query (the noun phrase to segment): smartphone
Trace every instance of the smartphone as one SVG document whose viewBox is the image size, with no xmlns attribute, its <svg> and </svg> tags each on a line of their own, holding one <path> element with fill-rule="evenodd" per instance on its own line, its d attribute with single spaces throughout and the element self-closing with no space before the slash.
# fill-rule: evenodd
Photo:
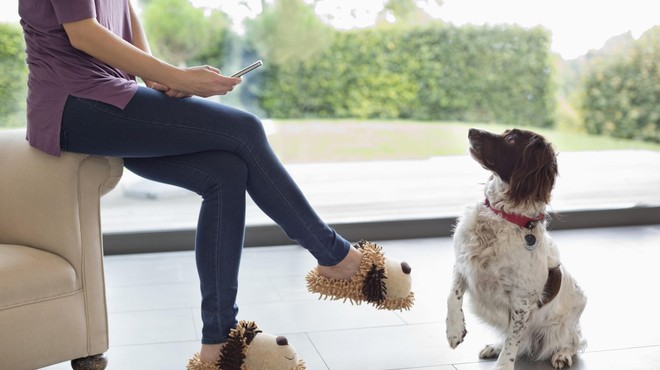
<svg viewBox="0 0 660 370">
<path fill-rule="evenodd" d="M 237 72 L 230 76 L 233 77 L 240 77 L 245 74 L 263 65 L 262 61 L 260 60 L 259 60 L 255 62 Z"/>
</svg>

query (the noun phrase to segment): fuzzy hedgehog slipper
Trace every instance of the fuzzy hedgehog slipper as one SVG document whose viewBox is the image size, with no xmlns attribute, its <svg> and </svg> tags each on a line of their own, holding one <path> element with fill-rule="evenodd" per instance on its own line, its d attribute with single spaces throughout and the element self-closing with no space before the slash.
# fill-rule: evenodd
<svg viewBox="0 0 660 370">
<path fill-rule="evenodd" d="M 229 336 L 222 349 L 217 363 L 204 363 L 200 361 L 198 353 L 188 362 L 187 370 L 306 370 L 304 361 L 299 359 L 295 350 L 282 335 L 277 337 L 261 332 L 254 322 L 240 321 L 237 327 L 231 330 Z"/>
<path fill-rule="evenodd" d="M 357 274 L 350 279 L 342 279 L 328 278 L 320 275 L 317 267 L 306 275 L 307 287 L 310 292 L 319 293 L 321 298 L 335 300 L 343 299 L 359 305 L 363 301 L 369 302 L 379 309 L 398 310 L 408 310 L 414 303 L 414 294 L 411 290 L 411 267 L 405 262 L 397 262 L 389 259 L 385 259 L 381 247 L 374 243 L 362 240 L 355 247 L 362 252 L 362 259 Z"/>
</svg>

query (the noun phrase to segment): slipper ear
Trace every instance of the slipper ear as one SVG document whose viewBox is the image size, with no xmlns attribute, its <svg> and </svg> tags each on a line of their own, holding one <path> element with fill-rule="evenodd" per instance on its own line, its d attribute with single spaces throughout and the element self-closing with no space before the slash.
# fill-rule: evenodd
<svg viewBox="0 0 660 370">
<path fill-rule="evenodd" d="M 385 283 L 386 276 L 385 275 L 385 268 L 379 268 L 374 264 L 372 264 L 371 269 L 367 272 L 362 289 L 362 292 L 368 302 L 380 303 L 385 300 L 387 289 Z"/>
<path fill-rule="evenodd" d="M 239 325 L 243 324 L 243 329 L 244 327 L 245 331 L 243 335 L 245 339 L 246 345 L 249 345 L 257 334 L 262 332 L 263 331 L 259 330 L 255 322 L 253 321 L 244 321 L 239 324 Z"/>
<path fill-rule="evenodd" d="M 246 356 L 246 342 L 244 334 L 245 330 L 240 324 L 237 328 L 230 331 L 229 337 L 222 349 L 217 364 L 219 369 L 228 370 L 241 370 Z"/>
<path fill-rule="evenodd" d="M 385 263 L 384 259 L 380 253 L 381 249 L 380 246 L 365 240 L 360 240 L 356 246 L 364 255 L 368 255 L 367 259 L 372 261 L 371 267 L 362 267 L 362 273 L 364 277 L 364 282 L 362 288 L 362 293 L 366 298 L 367 302 L 380 304 L 382 302 L 386 300 L 387 289 L 385 283 Z"/>
</svg>

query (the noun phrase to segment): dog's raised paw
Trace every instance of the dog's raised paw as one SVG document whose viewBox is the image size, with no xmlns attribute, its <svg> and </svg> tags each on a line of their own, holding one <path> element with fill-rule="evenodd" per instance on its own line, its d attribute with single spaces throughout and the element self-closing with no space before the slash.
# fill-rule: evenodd
<svg viewBox="0 0 660 370">
<path fill-rule="evenodd" d="M 558 352 L 560 353 L 557 353 L 552 356 L 551 363 L 554 369 L 562 369 L 566 368 L 571 367 L 573 362 L 572 359 L 572 355 L 561 352 Z"/>
<path fill-rule="evenodd" d="M 501 347 L 500 347 L 496 345 L 487 345 L 480 351 L 479 355 L 479 359 L 493 359 L 498 357 L 501 351 Z"/>
<path fill-rule="evenodd" d="M 450 318 L 448 315 L 446 322 L 447 327 L 446 331 L 447 339 L 451 348 L 454 349 L 462 342 L 467 334 L 467 331 L 465 325 L 464 317 L 462 313 L 456 317 Z"/>
</svg>

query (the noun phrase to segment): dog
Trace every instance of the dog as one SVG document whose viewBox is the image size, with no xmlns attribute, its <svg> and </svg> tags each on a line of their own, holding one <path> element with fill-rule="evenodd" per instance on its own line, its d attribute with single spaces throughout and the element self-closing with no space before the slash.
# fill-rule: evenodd
<svg viewBox="0 0 660 370">
<path fill-rule="evenodd" d="M 524 357 L 534 360 L 550 360 L 555 370 L 572 366 L 574 356 L 586 347 L 586 342 L 582 335 L 579 320 L 587 301 L 585 294 L 560 262 L 557 246 L 546 230 L 546 210 L 558 173 L 556 155 L 552 146 L 544 137 L 530 131 L 515 129 L 505 131 L 500 135 L 471 128 L 468 135 L 471 157 L 492 174 L 484 186 L 485 200 L 467 208 L 456 224 L 453 235 L 455 259 L 452 284 L 447 303 L 446 334 L 450 347 L 455 348 L 463 341 L 467 333 L 462 305 L 464 293 L 469 293 L 475 314 L 503 335 L 503 342 L 488 345 L 478 354 L 481 359 L 496 359 L 494 370 L 513 370 L 517 358 Z"/>
</svg>

